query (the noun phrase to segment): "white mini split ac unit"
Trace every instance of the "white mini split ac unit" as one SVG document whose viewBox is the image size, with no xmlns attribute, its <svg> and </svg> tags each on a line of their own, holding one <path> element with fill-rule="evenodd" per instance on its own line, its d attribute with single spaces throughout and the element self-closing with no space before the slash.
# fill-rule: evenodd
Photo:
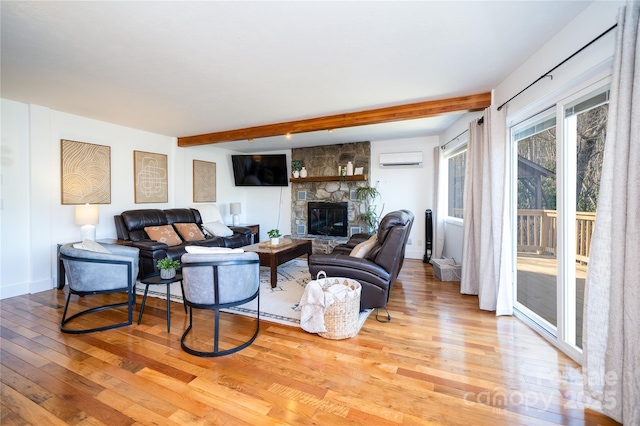
<svg viewBox="0 0 640 426">
<path fill-rule="evenodd" d="M 418 151 L 414 152 L 388 153 L 380 153 L 380 167 L 396 167 L 400 166 L 421 167 L 423 159 L 423 151 Z"/>
</svg>

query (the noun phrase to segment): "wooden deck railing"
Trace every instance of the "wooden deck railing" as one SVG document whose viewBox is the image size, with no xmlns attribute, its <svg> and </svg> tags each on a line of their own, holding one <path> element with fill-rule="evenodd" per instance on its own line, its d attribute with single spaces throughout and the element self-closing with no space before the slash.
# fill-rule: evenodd
<svg viewBox="0 0 640 426">
<path fill-rule="evenodd" d="M 557 243 L 557 212 L 554 210 L 518 210 L 517 223 L 517 251 L 522 252 L 535 253 L 547 255 L 555 255 Z M 588 264 L 591 238 L 595 223 L 596 213 L 586 212 L 578 212 L 576 215 L 576 260 L 581 263 Z"/>
</svg>

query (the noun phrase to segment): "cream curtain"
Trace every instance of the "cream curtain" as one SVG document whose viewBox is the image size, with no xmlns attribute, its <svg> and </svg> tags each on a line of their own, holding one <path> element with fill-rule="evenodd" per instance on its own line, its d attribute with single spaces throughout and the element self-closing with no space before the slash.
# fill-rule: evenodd
<svg viewBox="0 0 640 426">
<path fill-rule="evenodd" d="M 461 293 L 466 294 L 478 295 L 480 308 L 484 310 L 496 311 L 496 315 L 511 315 L 513 311 L 512 293 L 509 264 L 508 199 L 508 154 L 506 134 L 506 116 L 504 111 L 486 108 L 481 124 L 476 119 L 470 123 L 465 175 L 464 204 L 463 246 L 461 280 Z"/>
<path fill-rule="evenodd" d="M 438 259 L 442 258 L 444 247 L 444 219 L 446 215 L 445 206 L 446 208 L 447 186 L 447 179 L 443 172 L 446 170 L 445 161 L 441 147 L 434 147 L 434 195 L 433 222 L 433 226 L 432 259 Z"/>
<path fill-rule="evenodd" d="M 606 144 L 602 172 L 596 224 L 592 239 L 585 294 L 583 334 L 583 371 L 586 390 L 595 398 L 601 401 L 604 413 L 626 425 L 640 425 L 640 282 L 640 178 L 640 54 L 639 23 L 640 3 L 628 1 L 618 17 L 617 37 Z"/>
</svg>

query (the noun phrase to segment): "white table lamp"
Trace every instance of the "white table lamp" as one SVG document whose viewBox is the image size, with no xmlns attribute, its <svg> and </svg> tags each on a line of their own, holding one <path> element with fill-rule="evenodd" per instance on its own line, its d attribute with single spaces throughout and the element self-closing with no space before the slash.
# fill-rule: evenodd
<svg viewBox="0 0 640 426">
<path fill-rule="evenodd" d="M 95 240 L 96 233 L 95 224 L 99 223 L 99 205 L 92 205 L 86 204 L 84 205 L 77 205 L 75 209 L 75 224 L 81 226 L 81 234 L 82 240 L 88 239 L 89 240 Z"/>
<path fill-rule="evenodd" d="M 239 216 L 238 216 L 241 212 L 241 203 L 237 202 L 233 203 L 230 203 L 230 212 L 233 216 L 233 226 L 238 226 L 239 224 Z"/>
</svg>

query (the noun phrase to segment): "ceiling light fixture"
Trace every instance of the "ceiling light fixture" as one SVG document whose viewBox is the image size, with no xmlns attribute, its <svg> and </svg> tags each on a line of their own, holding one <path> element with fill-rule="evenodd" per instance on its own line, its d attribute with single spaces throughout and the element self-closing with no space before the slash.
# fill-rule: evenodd
<svg viewBox="0 0 640 426">
<path fill-rule="evenodd" d="M 285 135 L 286 139 L 290 140 L 291 138 L 292 137 L 290 132 L 287 132 Z"/>
<path fill-rule="evenodd" d="M 254 140 L 255 139 L 251 138 L 249 139 L 248 140 L 248 141 L 250 144 L 254 142 Z"/>
</svg>

